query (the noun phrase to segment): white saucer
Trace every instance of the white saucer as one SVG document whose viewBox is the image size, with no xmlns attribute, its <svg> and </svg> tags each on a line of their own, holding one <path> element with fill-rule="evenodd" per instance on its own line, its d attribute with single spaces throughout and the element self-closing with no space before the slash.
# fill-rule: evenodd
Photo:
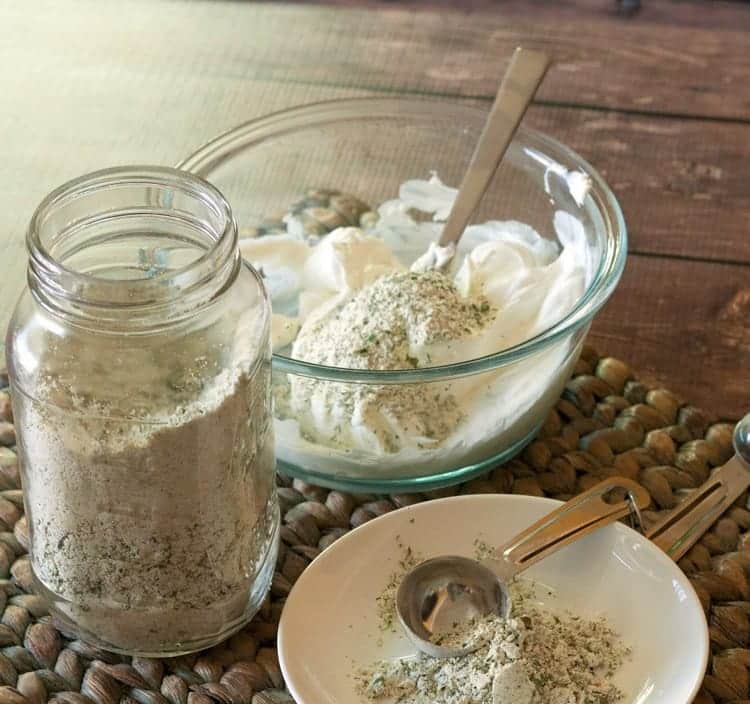
<svg viewBox="0 0 750 704">
<path fill-rule="evenodd" d="M 472 495 L 429 501 L 386 514 L 347 534 L 322 553 L 299 578 L 286 602 L 278 633 L 278 652 L 287 687 L 298 704 L 354 704 L 364 700 L 356 694 L 352 673 L 355 667 L 381 659 L 402 657 L 415 652 L 397 626 L 395 634 L 382 633 L 375 603 L 403 558 L 403 546 L 408 546 L 423 559 L 447 553 L 474 557 L 477 539 L 492 545 L 500 544 L 553 509 L 560 502 L 534 497 L 510 495 Z M 604 615 L 634 652 L 615 680 L 625 694 L 624 704 L 687 704 L 699 689 L 707 663 L 709 640 L 705 618 L 695 591 L 675 563 L 645 538 L 622 524 L 614 524 L 584 538 L 528 570 L 524 575 L 554 590 L 550 602 L 584 616 Z"/>
</svg>

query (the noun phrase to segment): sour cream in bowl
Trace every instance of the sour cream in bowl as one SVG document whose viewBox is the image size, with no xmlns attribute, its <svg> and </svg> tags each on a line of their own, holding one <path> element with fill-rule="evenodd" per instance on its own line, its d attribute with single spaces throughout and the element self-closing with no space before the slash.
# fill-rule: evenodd
<svg viewBox="0 0 750 704">
<path fill-rule="evenodd" d="M 558 398 L 579 357 L 590 320 L 613 291 L 625 263 L 626 232 L 619 206 L 599 175 L 579 157 L 550 138 L 528 130 L 520 130 L 450 265 L 443 271 L 412 271 L 411 266 L 439 236 L 484 119 L 483 110 L 433 100 L 370 99 L 326 103 L 294 109 L 241 127 L 204 148 L 182 165 L 213 181 L 226 194 L 239 220 L 243 258 L 262 272 L 273 303 L 274 395 L 277 464 L 280 471 L 320 484 L 358 491 L 422 490 L 465 480 L 509 458 L 534 436 Z"/>
</svg>

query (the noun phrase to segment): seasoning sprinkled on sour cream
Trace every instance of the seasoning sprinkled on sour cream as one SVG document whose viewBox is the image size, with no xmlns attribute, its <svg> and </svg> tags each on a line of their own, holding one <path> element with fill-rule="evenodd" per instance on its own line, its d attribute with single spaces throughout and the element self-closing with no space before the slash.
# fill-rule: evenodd
<svg viewBox="0 0 750 704">
<path fill-rule="evenodd" d="M 274 305 L 273 351 L 285 350 L 293 358 L 334 367 L 381 370 L 418 369 L 472 360 L 513 347 L 545 331 L 569 313 L 582 296 L 591 276 L 583 225 L 570 214 L 558 210 L 553 221 L 557 241 L 544 238 L 528 225 L 513 221 L 490 221 L 467 228 L 446 270 L 411 266 L 437 239 L 457 193 L 433 175 L 429 180 L 410 180 L 400 186 L 399 197 L 381 204 L 369 228 L 341 227 L 322 237 L 307 238 L 290 224 L 287 233 L 241 240 L 243 256 L 262 270 Z M 539 403 L 549 404 L 559 393 L 577 357 L 579 341 L 565 340 L 517 363 L 478 374 L 428 383 L 376 384 L 334 382 L 294 375 L 277 381 L 275 399 L 278 458 L 304 466 L 319 466 L 323 460 L 332 471 L 377 473 L 386 477 L 447 469 L 483 459 L 533 432 L 533 407 Z"/>
</svg>

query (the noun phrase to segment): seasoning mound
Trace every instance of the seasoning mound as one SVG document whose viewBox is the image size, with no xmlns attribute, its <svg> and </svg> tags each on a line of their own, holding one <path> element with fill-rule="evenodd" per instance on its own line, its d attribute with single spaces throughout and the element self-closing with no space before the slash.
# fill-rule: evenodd
<svg viewBox="0 0 750 704">
<path fill-rule="evenodd" d="M 467 299 L 461 296 L 452 280 L 439 271 L 401 272 L 384 275 L 327 314 L 310 322 L 302 327 L 293 349 L 295 357 L 311 362 L 344 368 L 390 370 L 415 368 L 430 365 L 429 355 L 423 351 L 426 346 L 443 343 L 447 345 L 479 331 L 494 317 L 496 312 L 485 298 Z"/>
<path fill-rule="evenodd" d="M 451 643 L 471 642 L 480 646 L 468 655 L 446 659 L 433 658 L 422 654 L 394 661 L 382 661 L 355 671 L 357 691 L 370 702 L 396 702 L 400 704 L 614 704 L 622 700 L 623 694 L 613 682 L 613 678 L 630 653 L 604 618 L 586 619 L 567 612 L 556 612 L 545 609 L 527 599 L 520 598 L 513 616 L 506 620 L 494 615 L 474 621 L 446 636 Z"/>
<path fill-rule="evenodd" d="M 439 271 L 389 273 L 380 277 L 351 297 L 328 308 L 324 314 L 308 319 L 302 327 L 293 347 L 294 357 L 319 364 L 354 369 L 400 370 L 430 366 L 430 351 L 439 348 L 449 353 L 454 345 L 465 345 L 466 338 L 481 332 L 496 316 L 496 309 L 483 297 L 466 298 L 460 295 L 453 281 Z M 311 415 L 311 422 L 303 423 L 308 436 L 312 441 L 354 446 L 362 444 L 362 435 L 369 435 L 370 443 L 385 452 L 396 452 L 402 447 L 403 437 L 418 437 L 418 447 L 431 447 L 448 437 L 462 419 L 461 408 L 446 384 L 379 385 L 324 382 L 302 377 L 291 379 L 290 409 L 297 416 Z M 326 408 L 325 423 L 323 414 L 316 413 L 316 408 Z"/>
</svg>

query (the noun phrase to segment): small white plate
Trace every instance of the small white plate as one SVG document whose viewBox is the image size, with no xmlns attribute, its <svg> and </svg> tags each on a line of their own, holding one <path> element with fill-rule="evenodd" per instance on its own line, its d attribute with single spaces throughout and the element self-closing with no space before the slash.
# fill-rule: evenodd
<svg viewBox="0 0 750 704">
<path fill-rule="evenodd" d="M 554 500 L 512 495 L 473 495 L 430 501 L 389 513 L 345 535 L 315 559 L 298 580 L 288 598 L 281 619 L 278 637 L 279 660 L 288 688 L 298 704 L 353 704 L 359 701 L 351 674 L 356 667 L 379 659 L 398 658 L 415 652 L 403 633 L 382 634 L 375 603 L 403 556 L 403 546 L 408 546 L 423 559 L 447 553 L 474 557 L 478 538 L 493 546 L 504 542 L 560 504 Z M 524 575 L 552 589 L 554 604 L 584 616 L 604 615 L 632 649 L 632 655 L 615 680 L 625 694 L 624 702 L 635 704 L 687 704 L 698 691 L 707 662 L 709 641 L 706 622 L 699 600 L 687 578 L 669 558 L 645 538 L 622 524 L 614 524 L 584 538 L 528 570 Z"/>
</svg>

